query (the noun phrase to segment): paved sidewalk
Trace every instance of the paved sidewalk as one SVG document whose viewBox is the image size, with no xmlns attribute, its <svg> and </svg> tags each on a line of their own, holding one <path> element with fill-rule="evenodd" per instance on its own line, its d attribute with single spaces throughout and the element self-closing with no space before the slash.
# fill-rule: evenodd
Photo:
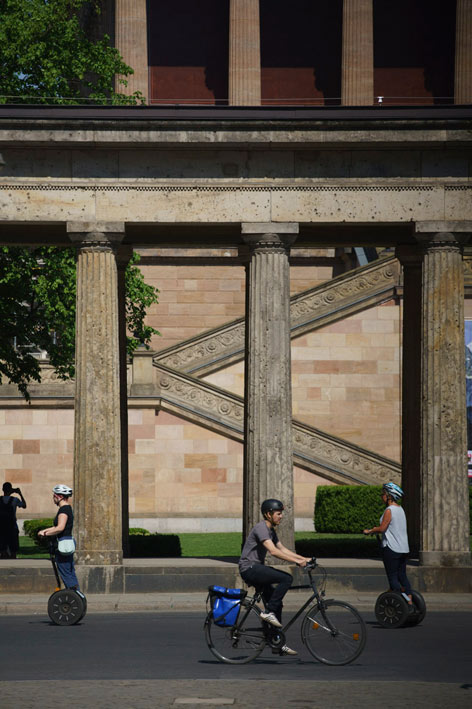
<svg viewBox="0 0 472 709">
<path fill-rule="evenodd" d="M 140 612 L 161 611 L 165 612 L 192 611 L 205 613 L 206 593 L 138 593 L 134 594 L 104 594 L 87 596 L 87 613 Z M 30 615 L 47 614 L 48 594 L 16 594 L 0 594 L 0 614 L 19 615 Z M 429 611 L 472 611 L 472 594 L 423 594 Z M 347 601 L 363 611 L 373 611 L 378 593 L 361 592 L 339 592 L 328 596 Z M 294 592 L 288 594 L 284 602 L 285 610 L 296 611 L 308 596 L 308 591 Z"/>
<path fill-rule="evenodd" d="M 88 709 L 92 707 L 99 709 L 177 709 L 181 708 L 208 709 L 215 707 L 233 707 L 237 709 L 271 709 L 275 707 L 297 709 L 378 709 L 379 705 L 385 709 L 442 709 L 446 708 L 469 709 L 471 700 L 470 685 L 459 685 L 451 683 L 423 682 L 321 681 L 317 680 L 315 667 L 312 681 L 242 680 L 237 678 L 238 668 L 234 667 L 235 680 L 94 680 L 80 681 L 56 680 L 0 682 L 3 709 L 49 709 L 65 703 L 72 709 Z"/>
</svg>

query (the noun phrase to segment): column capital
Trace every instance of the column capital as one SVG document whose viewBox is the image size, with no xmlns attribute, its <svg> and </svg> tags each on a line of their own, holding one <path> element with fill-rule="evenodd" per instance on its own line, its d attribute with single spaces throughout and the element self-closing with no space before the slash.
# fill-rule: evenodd
<svg viewBox="0 0 472 709">
<path fill-rule="evenodd" d="M 241 232 L 244 242 L 250 247 L 251 251 L 278 252 L 287 252 L 290 247 L 295 241 L 299 232 L 299 223 L 272 223 L 241 223 Z"/>
<path fill-rule="evenodd" d="M 108 250 L 116 250 L 121 243 L 125 235 L 125 226 L 124 222 L 67 222 L 66 228 L 69 239 L 81 249 Z"/>
<path fill-rule="evenodd" d="M 462 253 L 464 247 L 467 243 L 470 237 L 470 234 L 461 233 L 446 232 L 438 232 L 415 234 L 415 237 L 425 252 L 436 251 L 457 251 Z"/>
</svg>

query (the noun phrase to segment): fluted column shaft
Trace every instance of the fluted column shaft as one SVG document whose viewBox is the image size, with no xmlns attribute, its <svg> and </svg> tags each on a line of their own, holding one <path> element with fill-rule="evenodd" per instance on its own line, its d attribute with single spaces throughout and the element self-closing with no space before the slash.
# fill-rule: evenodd
<svg viewBox="0 0 472 709">
<path fill-rule="evenodd" d="M 69 235 L 78 247 L 77 272 L 76 364 L 74 471 L 75 532 L 78 543 L 78 561 L 83 564 L 101 566 L 122 564 L 122 526 L 121 475 L 119 332 L 118 313 L 118 291 L 116 253 L 124 231 L 117 225 L 108 225 L 108 231 L 79 231 L 75 225 L 68 225 Z"/>
<path fill-rule="evenodd" d="M 421 234 L 425 249 L 422 273 L 422 408 L 421 490 L 420 494 L 421 516 L 421 535 L 420 558 L 422 564 L 449 566 L 470 563 L 469 538 L 469 512 L 466 452 L 467 448 L 465 391 L 464 290 L 462 255 L 461 246 L 453 233 Z"/>
<path fill-rule="evenodd" d="M 455 104 L 461 104 L 472 103 L 472 0 L 457 0 L 456 15 L 456 38 L 455 61 Z"/>
<path fill-rule="evenodd" d="M 260 506 L 263 499 L 274 498 L 283 500 L 286 510 L 283 522 L 278 532 L 283 543 L 292 549 L 294 545 L 292 431 L 290 329 L 290 299 L 289 246 L 296 239 L 296 234 L 259 233 L 254 235 L 247 232 L 242 236 L 251 248 L 247 279 L 246 348 L 245 446 L 244 497 L 244 531 L 245 535 L 261 519 Z"/>
<path fill-rule="evenodd" d="M 342 79 L 342 105 L 373 105 L 374 79 L 373 48 L 373 5 L 372 0 L 344 0 L 343 9 Z"/>
<path fill-rule="evenodd" d="M 259 0 L 230 0 L 229 73 L 229 105 L 260 105 L 261 101 L 260 33 Z"/>
<path fill-rule="evenodd" d="M 115 47 L 120 53 L 125 63 L 133 68 L 134 74 L 127 77 L 128 87 L 117 83 L 116 90 L 123 94 L 130 95 L 139 90 L 144 96 L 148 98 L 148 60 L 146 0 L 116 0 L 115 9 Z"/>
</svg>

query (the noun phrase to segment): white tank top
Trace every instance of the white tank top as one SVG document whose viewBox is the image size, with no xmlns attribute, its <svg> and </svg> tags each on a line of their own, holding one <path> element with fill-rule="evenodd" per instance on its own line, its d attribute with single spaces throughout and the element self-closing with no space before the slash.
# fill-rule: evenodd
<svg viewBox="0 0 472 709">
<path fill-rule="evenodd" d="M 397 553 L 409 553 L 406 518 L 405 513 L 401 506 L 391 505 L 387 508 L 391 513 L 391 521 L 382 537 L 382 547 L 388 546 L 393 551 Z M 380 524 L 382 522 L 385 511 L 380 520 Z"/>
</svg>

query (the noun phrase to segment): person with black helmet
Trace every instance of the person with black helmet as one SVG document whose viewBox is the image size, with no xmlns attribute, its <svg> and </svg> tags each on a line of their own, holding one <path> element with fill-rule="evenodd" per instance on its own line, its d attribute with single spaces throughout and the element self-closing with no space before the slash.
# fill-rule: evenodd
<svg viewBox="0 0 472 709">
<path fill-rule="evenodd" d="M 54 521 L 54 526 L 39 531 L 37 536 L 46 537 L 54 537 L 56 542 L 55 557 L 58 570 L 66 588 L 70 588 L 75 590 L 79 590 L 79 583 L 75 571 L 73 556 L 73 552 L 62 553 L 57 546 L 57 540 L 63 538 L 72 539 L 73 519 L 73 511 L 68 499 L 72 496 L 73 490 L 68 486 L 61 484 L 54 486 L 52 491 L 54 504 L 59 508 Z"/>
<path fill-rule="evenodd" d="M 363 530 L 364 535 L 377 534 L 382 534 L 381 546 L 383 562 L 391 590 L 401 593 L 409 605 L 413 607 L 411 588 L 406 572 L 406 564 L 409 551 L 406 516 L 404 510 L 397 502 L 402 499 L 404 493 L 400 486 L 392 482 L 384 483 L 381 494 L 382 500 L 385 505 L 385 510 L 380 520 L 379 526 Z"/>
<path fill-rule="evenodd" d="M 261 512 L 264 519 L 253 527 L 244 544 L 239 563 L 239 571 L 242 578 L 247 584 L 252 586 L 263 587 L 263 594 L 266 610 L 260 614 L 262 620 L 277 628 L 283 627 L 281 621 L 284 596 L 291 586 L 293 578 L 289 573 L 265 565 L 265 559 L 267 552 L 275 557 L 304 567 L 310 559 L 299 555 L 285 547 L 279 540 L 276 531 L 277 526 L 281 523 L 284 509 L 283 503 L 276 499 L 266 499 L 261 506 Z M 296 651 L 284 646 L 279 650 L 273 651 L 283 655 L 297 655 Z"/>
</svg>

